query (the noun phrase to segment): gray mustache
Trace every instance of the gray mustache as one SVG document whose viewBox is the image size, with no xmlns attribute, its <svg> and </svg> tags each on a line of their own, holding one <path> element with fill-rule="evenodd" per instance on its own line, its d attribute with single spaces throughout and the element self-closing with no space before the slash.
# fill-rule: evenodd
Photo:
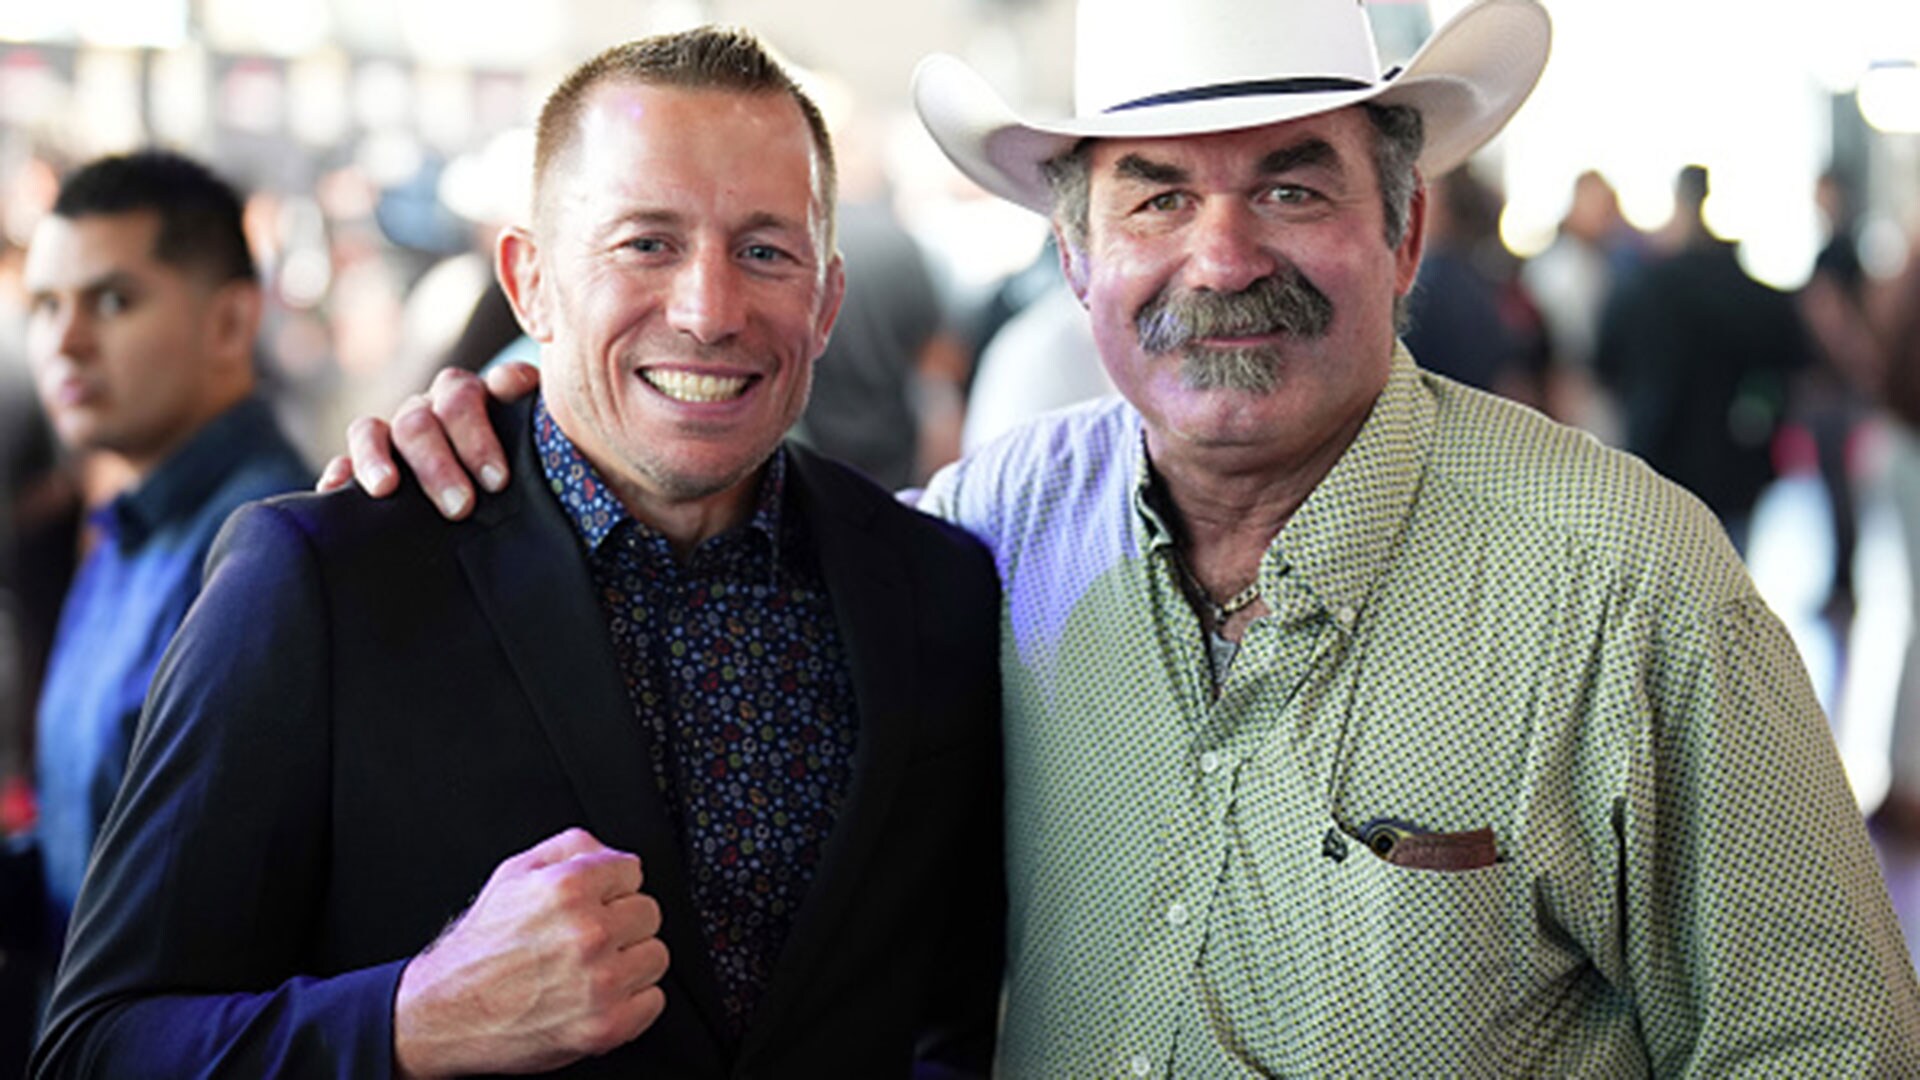
<svg viewBox="0 0 1920 1080">
<path fill-rule="evenodd" d="M 1136 316 L 1136 327 L 1142 349 L 1153 355 L 1180 350 L 1195 338 L 1260 336 L 1276 333 L 1310 339 L 1327 333 L 1335 314 L 1331 300 L 1295 269 L 1263 277 L 1238 293 L 1220 293 L 1208 289 L 1161 293 L 1144 304 Z"/>
</svg>

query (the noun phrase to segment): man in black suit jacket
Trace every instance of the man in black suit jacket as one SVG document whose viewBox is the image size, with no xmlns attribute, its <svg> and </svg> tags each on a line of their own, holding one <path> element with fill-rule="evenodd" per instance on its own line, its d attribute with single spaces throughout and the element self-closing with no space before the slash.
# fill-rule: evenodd
<svg viewBox="0 0 1920 1080">
<path fill-rule="evenodd" d="M 499 271 L 524 327 L 544 346 L 547 398 L 495 414 L 515 467 L 551 483 L 510 487 L 450 527 L 423 498 L 293 497 L 243 509 L 216 545 L 205 589 L 157 676 L 129 770 L 84 888 L 36 1068 L 37 1075 L 431 1076 L 552 1070 L 623 1076 L 902 1076 L 917 1058 L 980 1066 L 991 1038 L 1001 947 L 996 573 L 970 537 L 906 509 L 851 471 L 780 442 L 799 410 L 843 289 L 831 238 L 832 154 L 816 110 L 749 36 L 704 29 L 620 46 L 575 70 L 542 112 L 533 227 L 502 234 Z M 701 802 L 704 776 L 742 760 L 723 746 L 709 761 L 683 729 L 717 719 L 659 684 L 681 624 L 646 604 L 647 586 L 608 574 L 591 506 L 598 490 L 613 493 L 622 542 L 672 551 L 665 573 L 710 599 L 711 551 L 767 519 L 780 522 L 766 575 L 794 616 L 792 650 L 821 649 L 800 676 L 850 688 L 845 709 L 753 717 L 769 746 L 802 728 L 849 750 L 837 775 L 830 746 L 770 757 L 794 783 L 744 773 L 735 804 Z M 752 846 L 713 847 L 715 815 L 780 845 L 772 878 L 799 884 L 797 908 L 714 894 L 710 867 Z M 721 964 L 769 923 L 781 928 L 753 964 Z M 803 811 L 825 822 L 817 844 L 782 831 Z M 726 670 L 777 670 L 743 645 Z M 803 778 L 828 792 L 818 805 L 790 800 Z M 715 920 L 736 899 L 749 925 Z"/>
</svg>

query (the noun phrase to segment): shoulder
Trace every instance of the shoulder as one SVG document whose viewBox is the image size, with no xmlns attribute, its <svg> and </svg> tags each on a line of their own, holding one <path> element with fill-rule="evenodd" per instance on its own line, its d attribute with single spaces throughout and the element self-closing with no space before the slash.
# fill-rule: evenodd
<svg viewBox="0 0 1920 1080">
<path fill-rule="evenodd" d="M 424 496 L 406 489 L 389 499 L 373 499 L 354 487 L 325 494 L 305 492 L 286 493 L 243 503 L 228 516 L 213 541 L 207 565 L 208 588 L 218 580 L 267 578 L 275 581 L 293 575 L 305 575 L 324 565 L 328 575 L 389 563 L 431 543 L 436 531 L 431 508 Z M 441 529 L 457 527 L 440 521 Z"/>
<path fill-rule="evenodd" d="M 920 507 L 990 538 L 1057 513 L 1077 518 L 1082 507 L 1110 502 L 1113 488 L 1130 486 L 1139 431 L 1136 413 L 1117 395 L 1057 410 L 1024 422 L 941 471 L 930 481 Z"/>
<path fill-rule="evenodd" d="M 1751 591 L 1742 566 L 1716 517 L 1692 494 L 1654 471 L 1636 456 L 1606 446 L 1585 432 L 1552 421 L 1532 409 L 1430 374 L 1424 378 L 1437 405 L 1437 433 L 1423 502 L 1455 506 L 1479 529 L 1484 543 L 1564 546 L 1579 557 L 1581 565 L 1622 578 L 1680 587 L 1702 598 L 1743 596 Z"/>
<path fill-rule="evenodd" d="M 358 575 L 395 576 L 450 559 L 455 549 L 469 537 L 526 516 L 528 507 L 545 491 L 538 467 L 519 462 L 514 483 L 498 495 L 482 495 L 480 504 L 468 518 L 457 523 L 445 520 L 405 465 L 397 492 L 375 499 L 354 484 L 324 494 L 311 491 L 305 478 L 297 485 L 284 484 L 286 464 L 265 461 L 252 478 L 264 490 L 248 499 L 229 517 L 214 546 L 213 560 L 234 559 L 247 547 L 249 557 L 260 559 L 308 558 L 324 566 L 328 576 L 345 583 Z M 510 436 L 507 427 L 500 428 L 503 440 Z"/>
<path fill-rule="evenodd" d="M 410 542 L 445 545 L 475 531 L 491 527 L 523 515 L 545 490 L 545 479 L 532 446 L 529 425 L 535 399 L 531 396 L 509 403 L 489 402 L 489 415 L 496 435 L 506 451 L 514 479 L 500 494 L 482 494 L 473 514 L 457 523 L 445 520 L 404 461 L 397 462 L 401 476 L 397 490 L 388 497 L 372 498 L 354 483 L 325 494 L 310 491 L 310 479 L 280 490 L 263 504 L 323 550 L 334 551 L 353 545 L 375 543 L 406 544 Z M 268 468 L 276 472 L 285 466 L 275 465 Z"/>
</svg>

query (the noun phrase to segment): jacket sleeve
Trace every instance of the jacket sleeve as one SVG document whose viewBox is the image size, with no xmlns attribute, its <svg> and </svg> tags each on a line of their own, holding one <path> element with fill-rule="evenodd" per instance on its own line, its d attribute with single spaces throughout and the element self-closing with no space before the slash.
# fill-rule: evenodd
<svg viewBox="0 0 1920 1080">
<path fill-rule="evenodd" d="M 135 739 L 127 777 L 103 827 L 76 912 L 33 1070 L 34 1076 L 257 1077 L 386 1077 L 391 1071 L 391 1004 L 405 958 L 352 971 L 316 971 L 325 924 L 332 795 L 329 728 L 329 624 L 319 570 L 308 538 L 287 511 L 258 503 L 236 512 L 214 545 L 204 589 L 161 663 Z"/>
<path fill-rule="evenodd" d="M 944 659 L 970 684 L 979 712 L 975 722 L 979 736 L 968 750 L 970 774 L 979 778 L 954 845 L 944 861 L 960 871 L 948 896 L 948 923 L 942 929 L 937 957 L 927 972 L 927 1009 L 916 1051 L 915 1080 L 957 1080 L 990 1075 L 995 1046 L 1005 962 L 1006 906 L 1000 676 L 999 672 L 1000 586 L 990 558 L 983 548 L 967 544 L 968 574 L 953 574 L 954 588 L 938 605 L 953 624 L 960 646 Z"/>
</svg>

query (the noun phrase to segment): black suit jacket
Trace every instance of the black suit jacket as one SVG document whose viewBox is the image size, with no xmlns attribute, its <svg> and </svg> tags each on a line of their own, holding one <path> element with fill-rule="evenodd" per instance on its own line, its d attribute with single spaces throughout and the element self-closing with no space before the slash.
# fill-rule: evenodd
<svg viewBox="0 0 1920 1080">
<path fill-rule="evenodd" d="M 851 471 L 793 447 L 789 506 L 807 515 L 852 669 L 860 722 L 853 783 L 762 1003 L 740 1043 L 727 1037 L 678 842 L 648 768 L 647 734 L 633 716 L 577 536 L 543 482 L 521 406 L 499 419 L 519 479 L 461 524 L 446 524 L 416 492 L 376 503 L 355 492 L 281 498 L 238 511 L 216 544 L 205 588 L 157 675 L 123 789 L 101 835 L 36 1061 L 36 1075 L 386 1076 L 391 1066 L 391 1005 L 401 967 L 463 909 L 501 860 L 573 824 L 642 859 L 646 891 L 660 902 L 671 960 L 663 1016 L 632 1044 L 569 1072 L 613 1076 L 902 1076 L 916 1051 L 953 1034 L 976 1055 L 995 1008 L 1002 922 L 996 576 L 985 549 L 956 529 L 907 509 Z"/>
</svg>

